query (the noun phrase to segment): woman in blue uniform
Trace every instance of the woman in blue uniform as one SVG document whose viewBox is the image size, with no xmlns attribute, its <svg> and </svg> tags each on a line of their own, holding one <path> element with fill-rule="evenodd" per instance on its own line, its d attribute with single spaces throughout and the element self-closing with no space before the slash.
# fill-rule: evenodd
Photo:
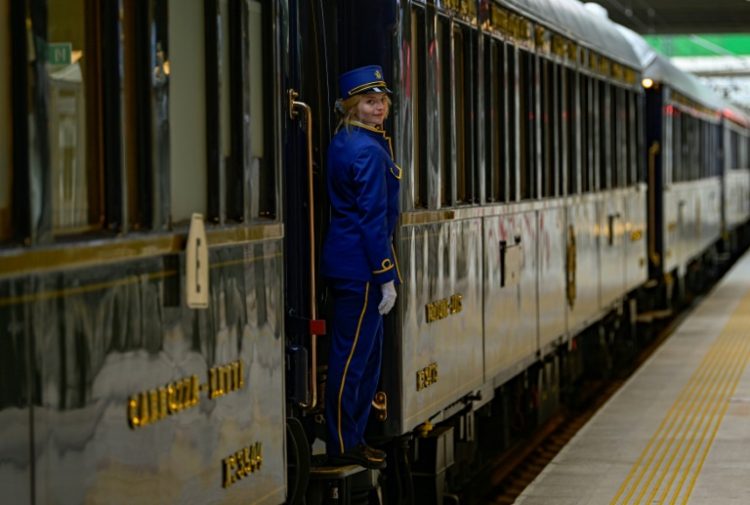
<svg viewBox="0 0 750 505">
<path fill-rule="evenodd" d="M 383 316 L 393 308 L 396 300 L 395 284 L 399 276 L 392 242 L 392 238 L 399 212 L 399 189 L 401 170 L 393 161 L 390 140 L 383 129 L 383 124 L 388 115 L 390 102 L 381 67 L 373 65 L 358 68 L 340 75 L 339 81 L 342 98 L 335 105 L 342 118 L 328 151 L 327 187 L 331 204 L 331 220 L 322 255 L 322 273 L 328 280 L 333 296 L 333 315 L 326 391 L 327 449 L 329 460 L 335 464 L 355 463 L 371 468 L 385 467 L 385 453 L 365 444 L 364 433 L 379 378 L 383 335 Z"/>
</svg>

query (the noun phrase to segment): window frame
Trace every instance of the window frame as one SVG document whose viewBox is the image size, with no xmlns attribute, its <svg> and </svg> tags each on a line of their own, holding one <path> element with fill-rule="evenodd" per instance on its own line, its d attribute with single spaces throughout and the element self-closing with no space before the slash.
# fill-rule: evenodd
<svg viewBox="0 0 750 505">
<path fill-rule="evenodd" d="M 563 71 L 567 74 L 566 81 L 566 94 L 564 113 L 565 114 L 564 121 L 566 125 L 565 141 L 567 145 L 567 176 L 565 192 L 566 195 L 576 195 L 582 192 L 581 178 L 582 176 L 580 162 L 581 158 L 580 139 L 581 135 L 580 106 L 579 102 L 580 94 L 579 88 L 581 75 L 574 68 L 566 67 Z"/>
<path fill-rule="evenodd" d="M 477 91 L 472 79 L 475 74 L 474 64 L 476 60 L 478 41 L 478 32 L 474 27 L 453 20 L 450 25 L 451 44 L 450 87 L 451 116 L 454 127 L 451 131 L 452 141 L 452 179 L 455 183 L 452 189 L 452 201 L 454 206 L 465 206 L 479 203 L 479 193 L 476 154 L 475 112 L 477 97 Z"/>
<path fill-rule="evenodd" d="M 536 133 L 537 122 L 536 103 L 536 88 L 535 79 L 536 55 L 532 52 L 519 47 L 516 62 L 518 74 L 516 90 L 517 100 L 517 117 L 519 122 L 518 151 L 518 157 L 519 163 L 517 175 L 517 197 L 518 201 L 532 200 L 536 198 Z"/>
<path fill-rule="evenodd" d="M 427 96 L 426 75 L 427 77 L 426 66 L 427 14 L 422 6 L 411 4 L 410 37 L 412 61 L 410 81 L 411 85 L 411 105 L 412 153 L 411 151 L 413 170 L 412 199 L 412 206 L 416 209 L 429 208 L 428 183 L 428 173 L 427 169 L 428 159 L 426 134 L 421 134 L 422 126 L 427 126 L 426 100 Z M 424 75 L 424 79 L 419 78 Z"/>
</svg>

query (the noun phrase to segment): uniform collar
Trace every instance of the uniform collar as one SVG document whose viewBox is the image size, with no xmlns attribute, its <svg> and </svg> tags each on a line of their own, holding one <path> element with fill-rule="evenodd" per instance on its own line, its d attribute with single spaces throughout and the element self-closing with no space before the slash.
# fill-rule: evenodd
<svg viewBox="0 0 750 505">
<path fill-rule="evenodd" d="M 386 133 L 385 130 L 373 127 L 356 120 L 350 120 L 345 123 L 349 126 L 352 126 L 365 131 L 381 136 L 383 140 L 387 143 L 388 149 L 391 159 L 394 157 L 391 139 Z"/>
<path fill-rule="evenodd" d="M 366 124 L 356 120 L 349 120 L 346 124 L 357 127 L 364 130 L 378 134 L 385 138 L 389 138 L 386 133 L 385 130 L 370 126 Z"/>
</svg>

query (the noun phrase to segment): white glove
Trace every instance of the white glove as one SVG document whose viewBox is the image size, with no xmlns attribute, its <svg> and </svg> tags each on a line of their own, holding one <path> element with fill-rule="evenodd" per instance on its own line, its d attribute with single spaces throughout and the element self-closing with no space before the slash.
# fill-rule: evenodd
<svg viewBox="0 0 750 505">
<path fill-rule="evenodd" d="M 382 299 L 378 306 L 378 310 L 381 315 L 387 314 L 393 307 L 395 303 L 397 296 L 396 290 L 394 285 L 394 281 L 390 281 L 381 285 Z"/>
</svg>

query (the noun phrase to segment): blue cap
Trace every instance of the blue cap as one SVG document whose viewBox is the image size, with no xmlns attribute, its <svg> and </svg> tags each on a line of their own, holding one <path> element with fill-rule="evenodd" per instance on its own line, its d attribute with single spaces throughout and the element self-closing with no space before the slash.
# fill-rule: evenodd
<svg viewBox="0 0 750 505">
<path fill-rule="evenodd" d="M 382 68 L 378 65 L 370 65 L 357 68 L 341 74 L 339 78 L 339 84 L 342 98 L 346 99 L 354 95 L 367 92 L 380 93 L 391 93 L 384 80 Z"/>
</svg>

